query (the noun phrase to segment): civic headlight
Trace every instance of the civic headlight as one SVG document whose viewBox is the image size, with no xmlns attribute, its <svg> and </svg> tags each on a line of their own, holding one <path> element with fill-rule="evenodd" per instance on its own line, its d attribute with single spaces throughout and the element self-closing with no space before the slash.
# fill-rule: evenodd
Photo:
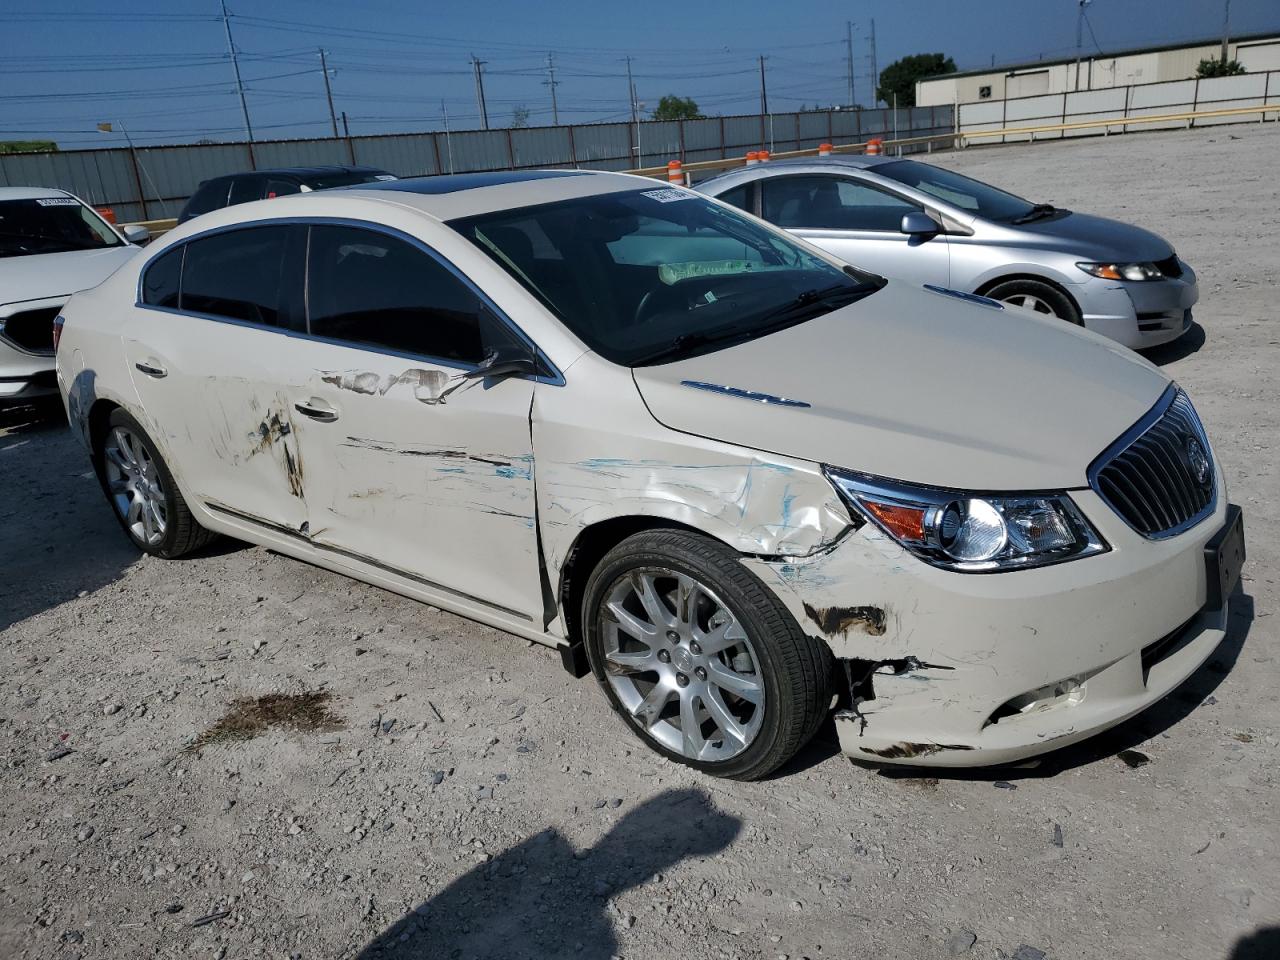
<svg viewBox="0 0 1280 960">
<path fill-rule="evenodd" d="M 1157 280 L 1164 278 L 1164 274 L 1156 264 L 1150 262 L 1116 263 L 1077 262 L 1077 267 L 1095 277 L 1112 280 L 1139 281 Z"/>
<path fill-rule="evenodd" d="M 824 471 L 848 505 L 922 560 L 938 567 L 961 572 L 996 572 L 1046 565 L 1104 552 L 1109 548 L 1065 492 L 987 495 L 909 485 L 827 466 Z"/>
</svg>

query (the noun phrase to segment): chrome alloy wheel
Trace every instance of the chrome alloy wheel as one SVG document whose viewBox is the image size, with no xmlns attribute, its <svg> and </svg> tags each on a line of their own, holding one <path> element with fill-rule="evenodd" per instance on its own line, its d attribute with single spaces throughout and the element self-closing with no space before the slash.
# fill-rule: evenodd
<svg viewBox="0 0 1280 960">
<path fill-rule="evenodd" d="M 166 527 L 166 499 L 157 466 L 138 437 L 125 427 L 113 427 L 104 447 L 104 461 L 108 492 L 115 508 L 136 540 L 149 546 L 155 546 L 163 539 Z"/>
<path fill-rule="evenodd" d="M 1033 294 L 1021 293 L 1016 293 L 1003 298 L 1002 302 L 1014 306 L 1023 308 L 1043 315 L 1061 319 L 1049 303 Z"/>
<path fill-rule="evenodd" d="M 761 729 L 766 703 L 759 656 L 733 612 L 707 587 L 687 575 L 663 568 L 649 567 L 632 570 L 613 584 L 598 615 L 607 679 L 617 699 L 647 735 L 667 749 L 695 761 L 722 761 L 732 758 L 750 746 Z"/>
</svg>

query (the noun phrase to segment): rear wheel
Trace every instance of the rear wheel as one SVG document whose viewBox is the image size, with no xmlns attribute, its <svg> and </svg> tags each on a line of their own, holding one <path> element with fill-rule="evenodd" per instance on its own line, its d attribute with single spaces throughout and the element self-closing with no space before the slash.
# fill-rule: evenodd
<svg viewBox="0 0 1280 960">
<path fill-rule="evenodd" d="M 122 527 L 135 545 L 148 554 L 168 559 L 177 558 L 202 547 L 217 535 L 199 526 L 186 504 L 168 468 L 155 446 L 135 418 L 120 408 L 111 413 L 107 427 L 97 445 L 97 463 L 100 482 Z"/>
<path fill-rule="evenodd" d="M 702 536 L 682 531 L 660 530 L 633 535 L 608 553 L 592 574 L 585 592 L 583 616 L 591 665 L 610 702 L 631 730 L 661 755 L 715 775 L 743 780 L 763 777 L 790 758 L 814 734 L 829 704 L 829 650 L 799 629 L 792 616 L 727 547 Z"/>
<path fill-rule="evenodd" d="M 1010 280 L 998 284 L 985 293 L 988 297 L 1010 305 L 1030 310 L 1049 318 L 1055 318 L 1077 325 L 1083 325 L 1080 311 L 1068 296 L 1049 284 L 1033 280 Z"/>
</svg>

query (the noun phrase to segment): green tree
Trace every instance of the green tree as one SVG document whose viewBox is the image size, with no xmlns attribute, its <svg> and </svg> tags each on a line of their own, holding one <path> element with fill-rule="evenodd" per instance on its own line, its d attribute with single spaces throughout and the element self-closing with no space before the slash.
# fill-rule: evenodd
<svg viewBox="0 0 1280 960">
<path fill-rule="evenodd" d="M 940 53 L 929 53 L 905 56 L 888 66 L 880 72 L 876 95 L 880 101 L 892 105 L 896 94 L 898 108 L 915 107 L 915 86 L 917 81 L 926 77 L 955 72 L 957 68 L 952 58 Z"/>
<path fill-rule="evenodd" d="M 698 106 L 692 98 L 683 98 L 669 94 L 662 97 L 652 115 L 653 120 L 674 120 L 697 119 L 703 116 L 699 111 Z"/>
<path fill-rule="evenodd" d="M 1248 72 L 1238 61 L 1213 58 L 1200 60 L 1196 72 L 1196 78 L 1208 78 L 1239 75 Z"/>
<path fill-rule="evenodd" d="M 59 150 L 55 141 L 32 140 L 34 141 L 0 141 L 0 154 L 9 154 L 33 152 L 51 152 Z"/>
<path fill-rule="evenodd" d="M 511 127 L 516 128 L 524 128 L 529 126 L 530 111 L 528 107 L 524 105 L 518 105 L 512 108 L 512 114 Z"/>
</svg>

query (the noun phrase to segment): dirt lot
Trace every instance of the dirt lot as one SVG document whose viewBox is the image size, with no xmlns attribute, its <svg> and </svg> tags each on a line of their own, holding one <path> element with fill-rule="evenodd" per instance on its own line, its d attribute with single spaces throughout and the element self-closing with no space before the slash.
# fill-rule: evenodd
<svg viewBox="0 0 1280 960">
<path fill-rule="evenodd" d="M 1164 703 L 1110 735 L 1032 768 L 943 777 L 883 775 L 837 756 L 830 730 L 769 783 L 714 782 L 662 761 L 631 740 L 590 681 L 572 681 L 551 651 L 259 549 L 228 543 L 186 562 L 139 560 L 114 524 L 81 451 L 56 421 L 8 413 L 0 430 L 0 755 L 0 957 L 319 957 L 834 958 L 1246 958 L 1280 957 L 1280 888 L 1276 655 L 1280 521 L 1280 330 L 1277 321 L 1280 123 L 982 150 L 934 158 L 1039 200 L 1134 220 L 1169 236 L 1202 278 L 1201 330 L 1155 356 L 1192 392 L 1246 514 L 1250 558 L 1232 632 L 1210 664 Z"/>
</svg>

